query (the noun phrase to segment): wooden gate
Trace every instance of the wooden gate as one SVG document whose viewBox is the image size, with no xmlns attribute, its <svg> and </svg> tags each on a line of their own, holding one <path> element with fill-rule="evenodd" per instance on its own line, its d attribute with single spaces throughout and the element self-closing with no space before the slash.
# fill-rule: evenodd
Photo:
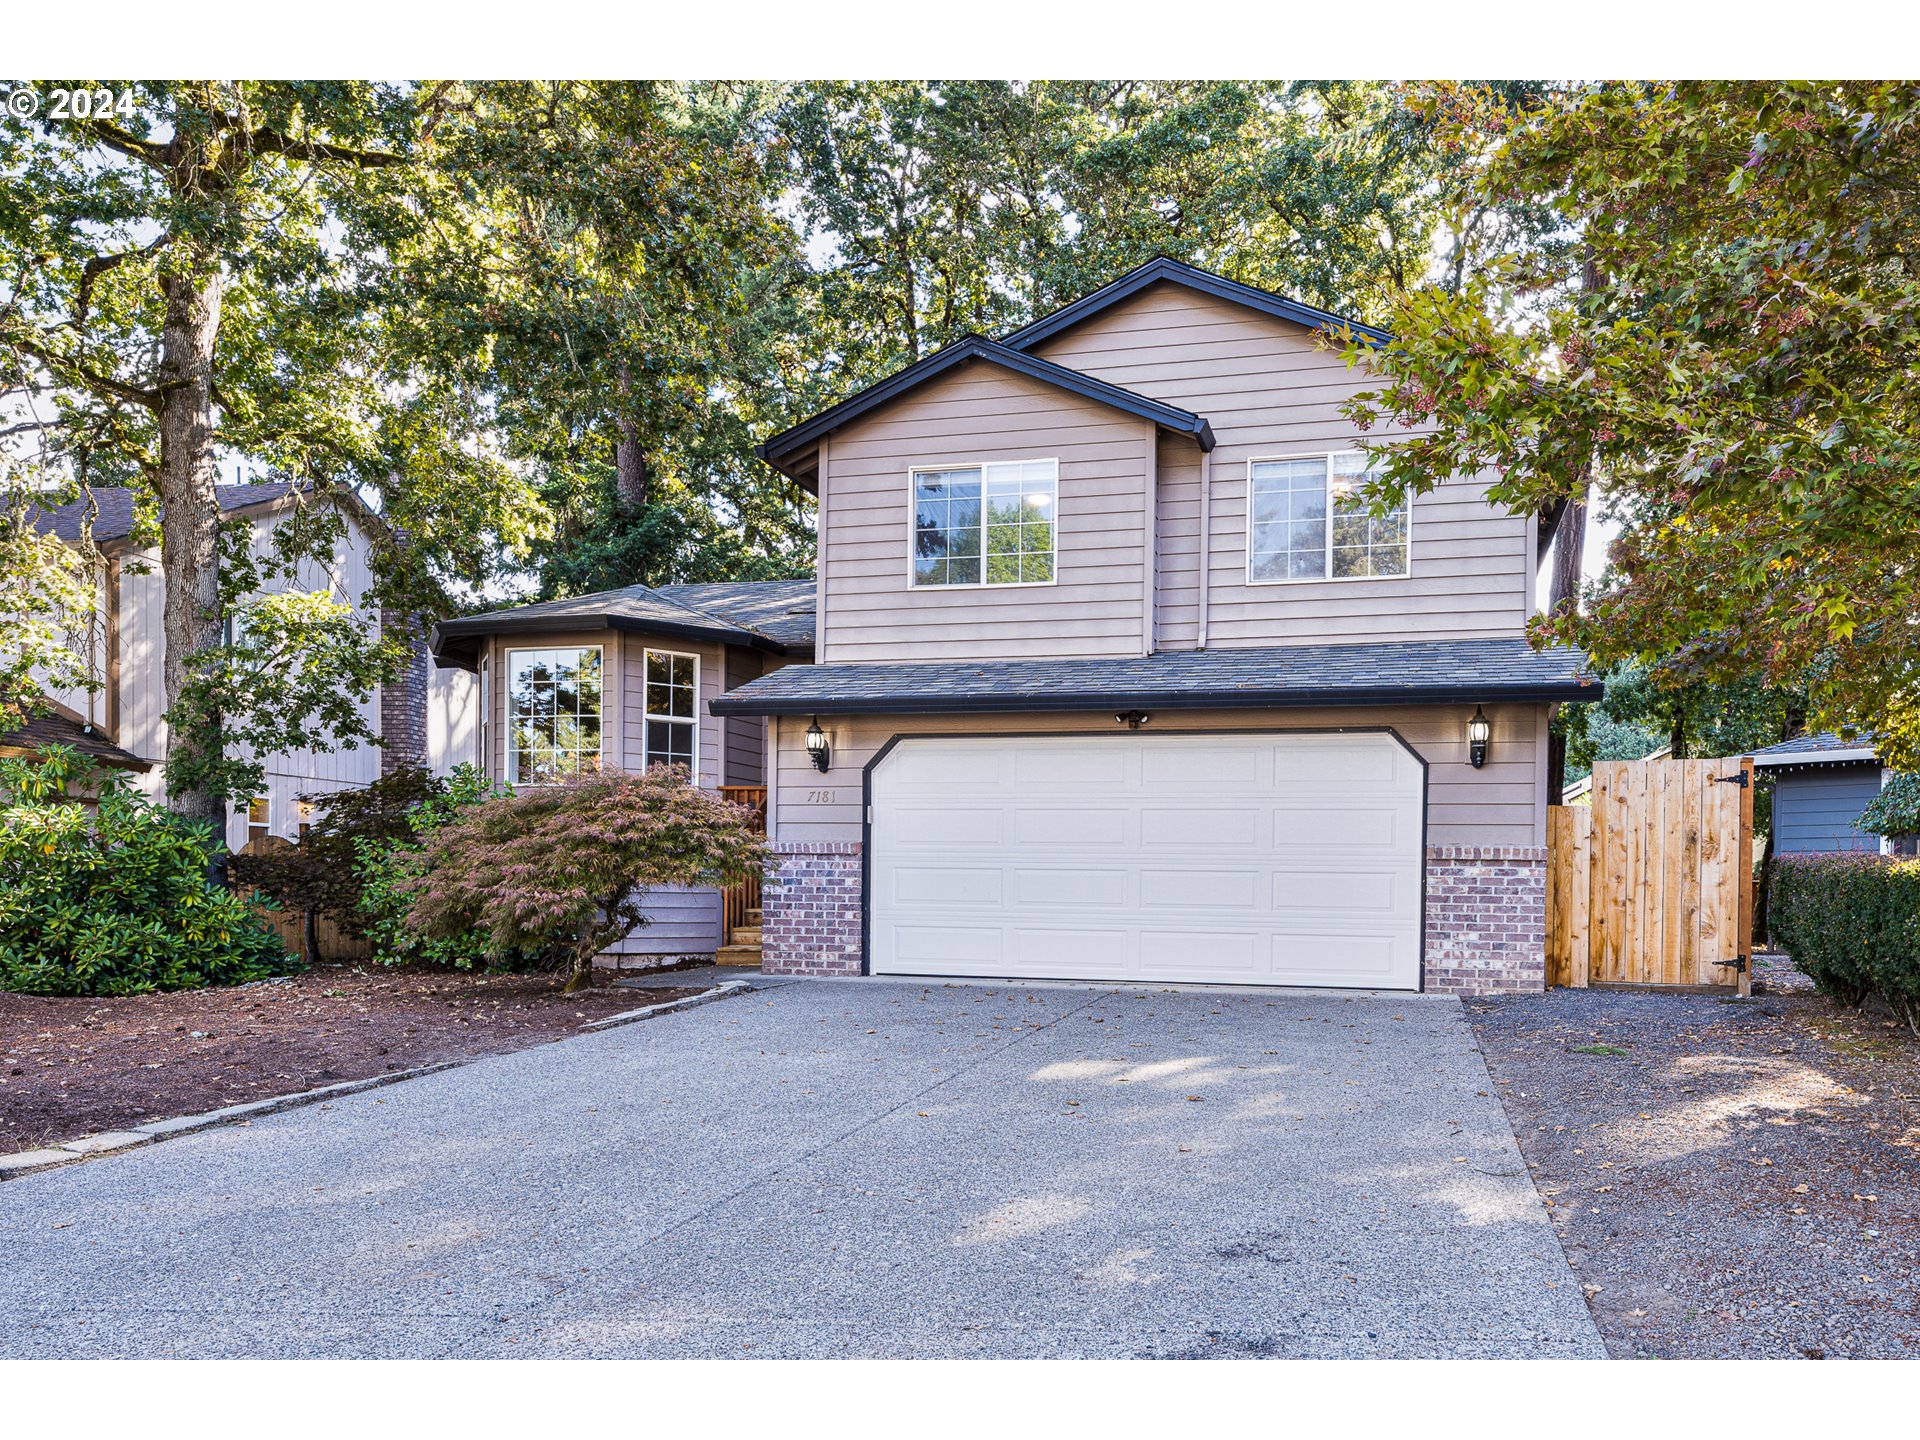
<svg viewBox="0 0 1920 1440">
<path fill-rule="evenodd" d="M 1740 759 L 1686 759 L 1595 763 L 1590 807 L 1560 806 L 1548 810 L 1547 980 L 1550 985 L 1653 985 L 1749 989 L 1753 890 L 1752 860 L 1753 762 Z"/>
</svg>

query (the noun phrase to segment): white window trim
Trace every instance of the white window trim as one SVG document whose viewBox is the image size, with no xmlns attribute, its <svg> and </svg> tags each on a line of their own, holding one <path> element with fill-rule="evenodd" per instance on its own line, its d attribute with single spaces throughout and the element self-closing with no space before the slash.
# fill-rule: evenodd
<svg viewBox="0 0 1920 1440">
<path fill-rule="evenodd" d="M 607 769 L 608 721 L 607 688 L 608 680 L 605 647 L 599 644 L 581 645 L 556 645 L 512 647 L 503 651 L 504 682 L 501 688 L 503 708 L 502 742 L 503 758 L 502 771 L 507 784 L 523 789 L 542 788 L 553 782 L 524 781 L 518 778 L 517 769 L 518 750 L 512 743 L 516 733 L 515 718 L 512 712 L 514 657 L 519 654 L 549 651 L 595 651 L 600 655 L 601 698 L 599 758 L 601 773 Z"/>
<path fill-rule="evenodd" d="M 906 577 L 909 589 L 929 592 L 991 590 L 995 591 L 1051 587 L 1059 584 L 1061 519 L 1059 460 L 1057 456 L 1036 456 L 1012 460 L 998 459 L 990 461 L 975 459 L 923 463 L 910 467 L 907 478 L 907 501 L 908 539 Z M 1053 578 L 1045 581 L 989 583 L 986 578 L 984 490 L 987 466 L 1047 463 L 1053 467 L 1054 519 Z M 969 583 L 921 584 L 917 578 L 913 539 L 917 531 L 917 480 L 920 475 L 957 469 L 977 469 L 981 471 L 983 492 L 981 580 Z"/>
<path fill-rule="evenodd" d="M 695 652 L 679 652 L 652 646 L 642 646 L 640 674 L 640 753 L 643 771 L 650 768 L 652 763 L 647 749 L 647 723 L 656 719 L 676 724 L 690 725 L 693 733 L 692 758 L 690 766 L 692 784 L 698 786 L 700 782 L 701 742 L 701 701 L 702 669 L 701 656 Z M 646 670 L 648 657 L 654 655 L 691 659 L 694 666 L 693 692 L 694 698 L 694 715 L 690 721 L 682 717 L 652 715 L 647 706 L 646 689 Z"/>
<path fill-rule="evenodd" d="M 1413 578 L 1413 541 L 1414 515 L 1413 496 L 1406 501 L 1407 563 L 1405 571 L 1398 576 L 1336 576 L 1332 574 L 1332 508 L 1331 485 L 1333 459 L 1343 455 L 1363 455 L 1362 450 L 1347 449 L 1334 451 L 1250 456 L 1246 462 L 1244 566 L 1246 585 L 1253 586 L 1371 583 L 1397 583 Z M 1256 465 L 1301 461 L 1318 460 L 1325 462 L 1328 487 L 1328 514 L 1322 576 L 1316 577 L 1255 578 L 1253 571 L 1254 509 L 1253 470 Z"/>
</svg>

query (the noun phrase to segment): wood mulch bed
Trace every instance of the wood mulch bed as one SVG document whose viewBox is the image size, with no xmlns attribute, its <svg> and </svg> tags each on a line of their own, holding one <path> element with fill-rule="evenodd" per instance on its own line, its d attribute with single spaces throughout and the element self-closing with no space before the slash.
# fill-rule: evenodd
<svg viewBox="0 0 1920 1440">
<path fill-rule="evenodd" d="M 106 998 L 56 998 L 0 993 L 0 1154 L 75 1137 L 444 1061 L 504 1052 L 577 1033 L 589 1021 L 698 993 L 698 989 L 593 989 L 563 997 L 558 976 L 472 973 L 325 964 L 290 978 L 241 987 Z"/>
</svg>

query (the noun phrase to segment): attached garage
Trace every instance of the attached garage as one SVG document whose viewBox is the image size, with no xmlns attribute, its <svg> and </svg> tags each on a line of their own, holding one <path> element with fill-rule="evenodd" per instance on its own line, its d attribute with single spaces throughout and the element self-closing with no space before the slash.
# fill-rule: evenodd
<svg viewBox="0 0 1920 1440">
<path fill-rule="evenodd" d="M 1391 731 L 1336 732 L 1153 733 L 901 737 L 876 758 L 869 775 L 868 956 L 874 974 L 1419 989 L 1426 767 Z"/>
</svg>

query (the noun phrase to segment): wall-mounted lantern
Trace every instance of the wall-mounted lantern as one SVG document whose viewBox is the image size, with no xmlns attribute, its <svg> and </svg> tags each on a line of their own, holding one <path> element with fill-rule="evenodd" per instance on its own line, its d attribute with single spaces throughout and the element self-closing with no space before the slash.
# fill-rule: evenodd
<svg viewBox="0 0 1920 1440">
<path fill-rule="evenodd" d="M 830 747 L 827 735 L 819 725 L 816 717 L 811 719 L 806 732 L 806 746 L 812 762 L 816 769 L 824 774 L 828 771 L 830 763 Z"/>
<path fill-rule="evenodd" d="M 1476 710 L 1467 725 L 1470 764 L 1477 769 L 1483 767 L 1486 761 L 1491 725 L 1481 706 L 1476 706 Z"/>
</svg>

